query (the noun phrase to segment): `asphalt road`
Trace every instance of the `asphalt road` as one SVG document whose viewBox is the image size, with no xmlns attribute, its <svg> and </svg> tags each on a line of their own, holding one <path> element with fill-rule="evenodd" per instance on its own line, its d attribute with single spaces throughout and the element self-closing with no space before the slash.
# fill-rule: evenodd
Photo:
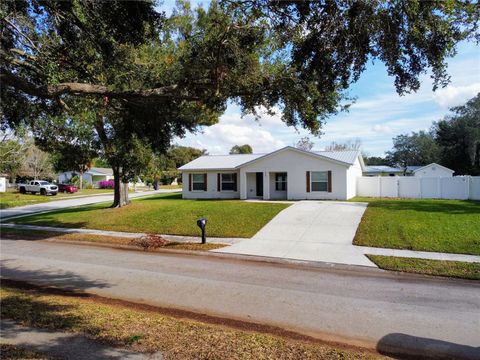
<svg viewBox="0 0 480 360">
<path fill-rule="evenodd" d="M 5 209 L 0 210 L 0 219 L 4 219 L 19 216 L 29 215 L 35 213 L 45 212 L 84 205 L 91 204 L 113 201 L 113 193 L 112 194 L 88 196 L 62 200 L 58 200 L 35 204 Z M 152 195 L 160 193 L 178 192 L 180 189 L 167 189 L 161 190 L 153 191 L 132 193 L 128 194 L 130 199 Z"/>
<path fill-rule="evenodd" d="M 375 347 L 382 352 L 398 349 L 411 352 L 418 351 L 436 356 L 441 354 L 457 358 L 480 358 L 480 282 L 456 281 L 405 275 L 388 275 L 378 270 L 341 270 L 282 265 L 207 256 L 145 253 L 76 245 L 30 241 L 1 240 L 1 277 L 83 290 L 103 296 L 203 313 L 211 315 L 277 326 L 323 339 Z"/>
</svg>

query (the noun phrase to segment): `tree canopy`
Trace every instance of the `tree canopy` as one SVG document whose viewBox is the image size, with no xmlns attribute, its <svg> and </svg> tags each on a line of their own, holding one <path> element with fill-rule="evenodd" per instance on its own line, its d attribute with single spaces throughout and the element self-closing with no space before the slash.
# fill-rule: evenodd
<svg viewBox="0 0 480 360">
<path fill-rule="evenodd" d="M 478 10 L 474 2 L 466 1 L 428 1 L 387 2 L 376 0 L 361 2 L 330 1 L 326 2 L 259 0 L 212 2 L 209 7 L 192 10 L 188 2 L 181 2 L 170 18 L 157 12 L 153 1 L 92 1 L 19 0 L 2 2 L 0 6 L 1 32 L 0 75 L 1 83 L 1 127 L 8 128 L 25 123 L 34 129 L 37 141 L 45 144 L 50 123 L 63 119 L 66 129 L 75 129 L 81 121 L 92 130 L 92 141 L 100 144 L 101 155 L 113 168 L 115 179 L 115 207 L 129 203 L 125 184 L 147 165 L 155 153 L 164 153 L 169 149 L 171 139 L 217 122 L 230 99 L 239 104 L 243 111 L 253 113 L 261 106 L 272 112 L 276 106 L 282 110 L 282 119 L 287 125 L 304 128 L 318 135 L 326 118 L 348 105 L 347 88 L 359 78 L 369 60 L 377 59 L 385 63 L 399 93 L 418 90 L 420 74 L 430 69 L 436 87 L 447 84 L 446 59 L 455 54 L 455 45 L 462 40 L 478 37 Z"/>
<path fill-rule="evenodd" d="M 477 96 L 469 100 L 465 105 L 452 108 L 453 114 L 434 124 L 433 129 L 436 141 L 441 149 L 441 163 L 446 166 L 454 170 L 458 174 L 480 175 L 480 92 Z"/>
<path fill-rule="evenodd" d="M 243 144 L 245 145 L 235 145 L 231 148 L 230 153 L 231 154 L 252 154 L 253 152 L 253 151 L 252 147 L 248 144 Z"/>
</svg>

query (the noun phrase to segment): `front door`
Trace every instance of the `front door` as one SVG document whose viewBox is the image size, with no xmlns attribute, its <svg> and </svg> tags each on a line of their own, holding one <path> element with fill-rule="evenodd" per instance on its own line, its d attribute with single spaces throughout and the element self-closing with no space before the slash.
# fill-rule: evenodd
<svg viewBox="0 0 480 360">
<path fill-rule="evenodd" d="M 256 175 L 256 196 L 259 197 L 263 197 L 263 173 L 261 172 L 257 172 Z"/>
</svg>

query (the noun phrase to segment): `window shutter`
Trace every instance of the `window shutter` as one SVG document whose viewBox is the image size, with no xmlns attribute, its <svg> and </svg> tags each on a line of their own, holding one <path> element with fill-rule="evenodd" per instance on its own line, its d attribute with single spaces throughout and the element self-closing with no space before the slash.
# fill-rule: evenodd
<svg viewBox="0 0 480 360">
<path fill-rule="evenodd" d="M 237 173 L 234 173 L 233 176 L 234 187 L 234 191 L 237 191 Z"/>
<path fill-rule="evenodd" d="M 328 171 L 328 181 L 327 186 L 328 192 L 332 192 L 332 171 Z"/>
<path fill-rule="evenodd" d="M 190 172 L 188 175 L 188 190 L 191 191 L 192 191 L 192 175 Z"/>
<path fill-rule="evenodd" d="M 309 193 L 310 191 L 310 171 L 307 171 L 306 174 L 306 192 Z"/>
<path fill-rule="evenodd" d="M 221 190 L 221 174 L 219 173 L 217 173 L 217 191 L 220 192 Z"/>
<path fill-rule="evenodd" d="M 208 188 L 207 184 L 208 186 L 207 181 L 207 175 L 209 174 L 205 173 L 204 176 L 204 191 L 207 191 Z"/>
</svg>

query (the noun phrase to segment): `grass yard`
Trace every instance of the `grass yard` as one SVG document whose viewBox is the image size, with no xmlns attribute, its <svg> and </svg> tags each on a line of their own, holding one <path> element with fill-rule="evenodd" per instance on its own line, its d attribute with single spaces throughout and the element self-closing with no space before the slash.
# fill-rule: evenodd
<svg viewBox="0 0 480 360">
<path fill-rule="evenodd" d="M 39 359 L 46 360 L 53 359 L 43 353 L 26 349 L 22 347 L 7 343 L 0 343 L 0 353 L 2 359 L 15 360 L 24 360 Z"/>
<path fill-rule="evenodd" d="M 387 270 L 399 271 L 404 272 L 430 275 L 448 277 L 476 280 L 480 280 L 480 263 L 472 263 L 452 261 L 429 260 L 425 259 L 407 258 L 385 256 L 373 255 L 367 255 L 370 260 L 371 260 L 381 268 Z"/>
<path fill-rule="evenodd" d="M 109 204 L 98 204 L 35 215 L 9 220 L 12 222 L 38 225 L 120 231 L 178 235 L 187 235 L 200 236 L 200 230 L 196 224 L 197 219 L 205 216 L 208 220 L 206 231 L 207 236 L 218 237 L 251 237 L 278 213 L 290 205 L 278 203 L 253 203 L 236 200 L 190 200 L 182 199 L 181 194 L 175 193 L 173 194 L 164 194 L 133 200 L 130 205 L 117 209 L 106 208 Z"/>
<path fill-rule="evenodd" d="M 123 303 L 81 294 L 50 292 L 48 290 L 24 287 L 20 288 L 3 281 L 0 293 L 2 318 L 8 318 L 27 326 L 57 330 L 85 335 L 92 339 L 109 345 L 127 348 L 134 351 L 150 353 L 161 351 L 167 359 L 322 359 L 379 359 L 379 355 L 354 349 L 340 349 L 298 336 L 282 337 L 268 333 L 254 326 L 230 325 L 230 322 L 223 320 L 216 323 L 205 323 L 184 313 L 136 306 L 127 306 Z"/>
<path fill-rule="evenodd" d="M 55 196 L 43 196 L 39 194 L 34 195 L 30 194 L 23 194 L 19 193 L 16 189 L 10 189 L 4 193 L 0 193 L 0 209 L 3 209 L 33 204 L 65 199 L 67 199 L 78 196 L 86 196 L 113 192 L 113 189 L 84 189 L 72 194 L 68 193 L 59 193 Z"/>
<path fill-rule="evenodd" d="M 97 235 L 77 233 L 62 233 L 47 231 L 30 230 L 26 229 L 2 228 L 0 237 L 3 239 L 20 240 L 44 240 L 69 241 L 103 244 L 115 246 L 116 245 L 120 245 L 137 246 L 140 251 L 141 248 L 132 242 L 132 238 Z M 190 243 L 170 242 L 159 248 L 164 249 L 199 251 L 207 251 L 224 247 L 227 245 L 211 243 L 202 244 L 200 243 Z"/>
<path fill-rule="evenodd" d="M 15 190 L 16 191 L 8 191 L 0 194 L 0 209 L 4 209 L 14 207 L 27 205 L 39 203 L 46 202 L 50 201 L 51 196 L 46 196 L 26 194 L 21 194 Z"/>
<path fill-rule="evenodd" d="M 413 250 L 480 255 L 480 201 L 450 200 L 365 198 L 356 197 L 352 201 L 361 201 L 369 203 L 356 234 L 354 241 L 355 245 Z"/>
</svg>

